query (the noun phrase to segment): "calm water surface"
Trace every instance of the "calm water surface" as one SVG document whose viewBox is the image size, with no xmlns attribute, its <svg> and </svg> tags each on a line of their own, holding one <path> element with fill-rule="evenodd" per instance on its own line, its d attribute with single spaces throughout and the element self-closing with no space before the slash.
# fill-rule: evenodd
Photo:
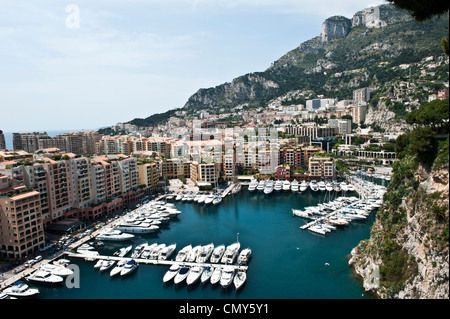
<svg viewBox="0 0 450 319">
<path fill-rule="evenodd" d="M 165 284 L 161 281 L 169 266 L 142 265 L 128 277 L 109 277 L 109 271 L 101 273 L 93 268 L 94 263 L 74 258 L 70 260 L 80 268 L 80 288 L 52 287 L 39 287 L 41 294 L 40 298 L 51 299 L 115 299 L 159 299 L 255 299 L 351 299 L 372 298 L 364 292 L 361 282 L 353 276 L 352 270 L 348 266 L 348 256 L 353 248 L 362 240 L 369 238 L 371 226 L 375 218 L 375 212 L 365 221 L 354 222 L 350 225 L 332 232 L 325 237 L 299 228 L 306 220 L 292 215 L 291 209 L 314 205 L 324 200 L 324 194 L 308 192 L 300 195 L 287 192 L 272 193 L 268 196 L 261 193 L 250 193 L 244 186 L 240 193 L 226 197 L 218 206 L 176 202 L 175 204 L 182 214 L 155 235 L 137 235 L 132 242 L 133 246 L 146 242 L 153 243 L 177 244 L 177 251 L 187 245 L 205 245 L 211 243 L 228 245 L 236 241 L 238 232 L 241 248 L 250 247 L 253 251 L 246 284 L 238 292 L 232 287 L 224 289 L 217 285 L 199 283 L 193 286 Z M 105 242 L 105 246 L 98 252 L 111 255 L 117 249 L 130 244 Z"/>
</svg>

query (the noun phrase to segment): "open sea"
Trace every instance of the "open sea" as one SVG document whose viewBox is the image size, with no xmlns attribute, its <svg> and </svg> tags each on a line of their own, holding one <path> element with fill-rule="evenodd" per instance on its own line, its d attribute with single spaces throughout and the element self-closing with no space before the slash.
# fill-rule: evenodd
<svg viewBox="0 0 450 319">
<path fill-rule="evenodd" d="M 187 245 L 205 245 L 210 243 L 229 245 L 239 239 L 242 249 L 248 247 L 252 248 L 252 258 L 248 264 L 247 283 L 237 292 L 232 285 L 226 290 L 219 285 L 203 284 L 199 282 L 190 287 L 184 283 L 177 285 L 172 283 L 164 284 L 162 279 L 169 266 L 141 264 L 133 274 L 125 277 L 109 277 L 109 271 L 101 273 L 93 268 L 94 263 L 77 258 L 69 259 L 80 268 L 80 287 L 76 288 L 39 286 L 41 299 L 373 299 L 371 295 L 365 293 L 360 280 L 356 278 L 348 264 L 350 251 L 362 240 L 369 238 L 371 227 L 375 219 L 374 211 L 366 221 L 355 221 L 324 236 L 298 228 L 308 221 L 295 216 L 291 212 L 292 208 L 300 209 L 324 201 L 324 193 L 307 191 L 303 194 L 294 194 L 290 192 L 274 192 L 270 195 L 265 195 L 261 192 L 249 192 L 245 186 L 239 193 L 227 196 L 218 206 L 193 203 L 175 202 L 176 207 L 183 213 L 155 235 L 136 235 L 132 242 L 133 247 L 145 242 L 152 243 L 178 244 L 172 259 L 181 248 Z M 105 246 L 99 249 L 100 254 L 112 255 L 114 251 L 130 244 L 126 242 L 105 242 Z"/>
</svg>

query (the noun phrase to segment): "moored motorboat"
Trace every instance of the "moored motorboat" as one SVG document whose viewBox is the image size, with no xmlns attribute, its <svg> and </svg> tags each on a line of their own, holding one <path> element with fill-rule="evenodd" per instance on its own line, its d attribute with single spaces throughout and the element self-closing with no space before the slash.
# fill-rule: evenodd
<svg viewBox="0 0 450 319">
<path fill-rule="evenodd" d="M 248 190 L 252 192 L 253 191 L 255 191 L 258 185 L 258 181 L 256 179 L 252 179 L 249 184 Z"/>
<path fill-rule="evenodd" d="M 283 186 L 283 182 L 281 180 L 277 180 L 275 183 L 274 188 L 275 191 L 281 191 Z"/>
<path fill-rule="evenodd" d="M 236 290 L 240 289 L 246 281 L 247 277 L 247 275 L 245 271 L 239 270 L 234 277 L 233 281 L 234 287 L 235 285 Z"/>
<path fill-rule="evenodd" d="M 132 259 L 128 261 L 127 261 L 120 272 L 121 277 L 122 276 L 125 276 L 130 274 L 135 271 L 138 267 L 138 263 L 133 259 Z"/>
<path fill-rule="evenodd" d="M 212 243 L 209 244 L 204 246 L 203 245 L 199 252 L 196 258 L 196 262 L 199 263 L 206 263 L 208 259 L 211 255 L 214 249 L 214 244 Z"/>
<path fill-rule="evenodd" d="M 214 204 L 212 205 L 216 205 L 220 203 L 221 201 L 222 203 L 222 197 L 218 195 L 218 196 L 215 197 L 212 203 Z"/>
<path fill-rule="evenodd" d="M 158 260 L 168 260 L 170 257 L 174 252 L 176 248 L 176 244 L 171 244 L 171 245 L 164 247 L 161 251 L 158 257 Z"/>
<path fill-rule="evenodd" d="M 110 269 L 110 268 L 114 266 L 115 262 L 114 260 L 104 260 L 104 261 L 100 268 L 99 269 L 100 272 L 103 272 Z"/>
<path fill-rule="evenodd" d="M 116 275 L 120 274 L 127 261 L 128 260 L 125 259 L 118 261 L 117 265 L 110 271 L 110 276 L 112 277 Z"/>
<path fill-rule="evenodd" d="M 3 294 L 4 293 L 9 296 L 14 297 L 33 297 L 39 294 L 39 289 L 35 288 L 30 288 L 27 284 L 22 281 L 17 281 L 11 286 L 3 290 Z"/>
<path fill-rule="evenodd" d="M 190 267 L 185 265 L 183 266 L 182 266 L 174 278 L 174 283 L 177 284 L 178 284 L 185 280 L 187 276 L 188 276 L 190 271 Z"/>
<path fill-rule="evenodd" d="M 264 194 L 268 195 L 272 193 L 274 189 L 274 182 L 272 180 L 268 180 L 266 184 L 265 183 L 264 191 L 263 189 Z"/>
<path fill-rule="evenodd" d="M 173 264 L 165 274 L 163 278 L 163 282 L 166 283 L 172 280 L 178 273 L 181 268 L 180 265 L 176 264 Z"/>
<path fill-rule="evenodd" d="M 202 283 L 206 283 L 211 277 L 213 273 L 214 269 L 214 267 L 204 267 L 201 277 L 201 279 L 200 277 Z"/>
<path fill-rule="evenodd" d="M 292 181 L 291 186 L 291 191 L 294 192 L 294 193 L 299 191 L 299 184 L 297 180 L 293 180 L 295 181 Z"/>
<path fill-rule="evenodd" d="M 199 280 L 203 271 L 203 267 L 197 266 L 193 266 L 195 267 L 192 267 L 187 277 L 186 276 L 186 281 L 187 285 L 191 285 L 198 281 Z"/>
<path fill-rule="evenodd" d="M 238 258 L 237 260 L 238 264 L 247 264 L 251 256 L 252 252 L 253 251 L 249 248 L 245 248 L 239 253 Z"/>
<path fill-rule="evenodd" d="M 220 280 L 220 285 L 224 288 L 228 288 L 226 287 L 230 286 L 233 281 L 233 276 L 234 278 L 235 271 L 234 267 L 227 266 L 229 267 L 223 267 L 222 274 Z"/>
<path fill-rule="evenodd" d="M 44 284 L 57 285 L 62 284 L 64 280 L 63 277 L 51 274 L 51 272 L 38 269 L 38 270 L 33 273 L 25 278 L 26 280 L 31 281 L 37 283 Z"/>
<path fill-rule="evenodd" d="M 187 245 L 177 253 L 175 260 L 178 261 L 185 261 L 188 255 L 192 248 L 192 245 Z"/>
<path fill-rule="evenodd" d="M 108 229 L 98 235 L 97 235 L 96 239 L 98 240 L 109 241 L 123 241 L 130 240 L 134 238 L 133 234 L 124 233 L 120 230 L 116 230 Z"/>
<path fill-rule="evenodd" d="M 42 270 L 50 272 L 51 274 L 63 277 L 65 277 L 69 276 L 73 274 L 73 270 L 65 266 L 61 265 L 49 264 L 48 263 L 40 266 L 39 269 Z"/>
<path fill-rule="evenodd" d="M 143 252 L 144 250 L 148 245 L 148 243 L 144 243 L 135 247 L 131 256 L 133 258 L 139 258 Z"/>
<path fill-rule="evenodd" d="M 237 255 L 240 248 L 240 244 L 239 241 L 228 246 L 227 247 L 223 256 L 222 257 L 221 262 L 225 264 L 232 264 Z"/>
<path fill-rule="evenodd" d="M 206 203 L 204 204 L 208 204 L 212 203 L 215 197 L 216 196 L 212 193 L 210 194 L 206 197 L 204 202 Z"/>
<path fill-rule="evenodd" d="M 213 271 L 213 272 L 210 279 L 210 283 L 214 285 L 215 284 L 219 282 L 221 278 L 222 272 L 222 268 L 220 267 L 216 267 Z"/>
<path fill-rule="evenodd" d="M 284 180 L 286 181 L 283 181 L 283 185 L 282 187 L 283 191 L 289 191 L 291 186 L 291 184 L 288 180 Z"/>
<path fill-rule="evenodd" d="M 210 262 L 212 263 L 216 263 L 220 262 L 221 259 L 224 253 L 226 248 L 225 245 L 220 245 L 216 247 L 215 247 L 212 254 L 210 258 Z"/>
<path fill-rule="evenodd" d="M 196 259 L 202 247 L 203 246 L 198 245 L 194 247 L 193 247 L 187 256 L 186 259 L 187 262 L 195 262 Z"/>
<path fill-rule="evenodd" d="M 132 249 L 132 245 L 130 245 L 119 249 L 113 253 L 114 256 L 123 257 L 125 257 Z"/>
<path fill-rule="evenodd" d="M 318 185 L 319 191 L 324 191 L 326 190 L 326 186 L 325 182 L 321 181 L 319 181 Z"/>
</svg>

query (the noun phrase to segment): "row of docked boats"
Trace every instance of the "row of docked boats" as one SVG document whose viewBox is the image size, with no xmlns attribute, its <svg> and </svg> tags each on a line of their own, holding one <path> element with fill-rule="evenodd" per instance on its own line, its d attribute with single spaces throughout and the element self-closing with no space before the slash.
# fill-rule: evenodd
<svg viewBox="0 0 450 319">
<path fill-rule="evenodd" d="M 326 203 L 321 203 L 316 206 L 312 206 L 306 207 L 302 210 L 292 209 L 292 213 L 297 216 L 312 220 L 312 221 L 300 227 L 302 229 L 307 229 L 313 232 L 318 233 L 323 235 L 337 229 L 337 227 L 347 225 L 351 222 L 357 220 L 364 220 L 369 216 L 371 212 L 378 209 L 382 203 L 382 197 L 386 190 L 387 189 L 383 186 L 376 185 L 372 183 L 369 184 L 365 183 L 365 189 L 369 191 L 368 196 L 364 198 L 360 198 L 352 196 L 348 197 L 342 196 Z"/>
<path fill-rule="evenodd" d="M 217 205 L 221 203 L 222 201 L 222 196 L 218 193 L 212 193 L 214 192 L 208 193 L 193 192 L 190 192 L 186 193 L 181 193 L 177 194 L 174 198 L 176 201 L 189 202 L 194 202 L 200 204 L 210 204 Z"/>
<path fill-rule="evenodd" d="M 286 180 L 283 181 L 279 180 L 275 181 L 271 180 L 262 180 L 252 179 L 249 184 L 248 190 L 252 192 L 257 191 L 261 191 L 265 194 L 270 194 L 274 191 L 291 191 L 295 193 L 302 193 L 308 190 L 315 192 L 320 191 L 325 191 L 329 192 L 333 191 L 338 192 L 344 191 L 345 192 L 349 191 L 350 192 L 355 191 L 354 185 L 349 184 L 344 181 L 339 183 L 337 182 L 330 182 L 311 180 L 313 181 L 308 182 L 304 180 L 300 182 L 296 180 L 291 182 Z"/>
<path fill-rule="evenodd" d="M 246 281 L 247 276 L 246 271 L 232 266 L 205 266 L 195 265 L 193 266 L 187 265 L 173 264 L 165 274 L 162 282 L 167 283 L 173 280 L 176 285 L 184 282 L 189 286 L 194 284 L 200 281 L 203 285 L 204 284 L 209 282 L 214 285 L 218 283 L 225 289 L 233 284 L 236 289 L 240 289 Z"/>
</svg>

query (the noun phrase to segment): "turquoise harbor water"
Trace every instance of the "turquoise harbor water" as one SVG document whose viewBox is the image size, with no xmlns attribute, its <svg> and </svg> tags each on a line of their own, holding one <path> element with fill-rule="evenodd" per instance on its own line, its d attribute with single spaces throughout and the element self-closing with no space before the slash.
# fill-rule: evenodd
<svg viewBox="0 0 450 319">
<path fill-rule="evenodd" d="M 228 245 L 236 241 L 238 232 L 241 248 L 250 247 L 253 252 L 249 265 L 247 283 L 238 292 L 231 286 L 225 290 L 218 285 L 196 283 L 193 287 L 184 283 L 177 285 L 171 283 L 165 284 L 161 281 L 169 266 L 143 264 L 132 274 L 126 277 L 109 277 L 109 271 L 101 273 L 93 268 L 94 263 L 75 258 L 71 259 L 72 263 L 77 264 L 80 270 L 80 288 L 54 287 L 39 287 L 43 299 L 197 299 L 366 299 L 372 297 L 364 292 L 361 282 L 355 277 L 348 265 L 348 256 L 353 248 L 363 239 L 369 238 L 371 226 L 375 218 L 375 212 L 365 221 L 356 221 L 325 236 L 299 229 L 307 220 L 292 215 L 291 209 L 314 205 L 324 200 L 324 194 L 319 192 L 307 192 L 303 194 L 293 194 L 289 192 L 274 192 L 268 196 L 260 192 L 251 193 L 244 186 L 240 193 L 228 196 L 217 206 L 192 203 L 174 202 L 178 209 L 182 212 L 176 220 L 172 221 L 156 235 L 137 235 L 132 242 L 133 246 L 146 242 L 153 243 L 177 244 L 177 251 L 189 244 L 196 245 L 205 245 L 211 243 Z M 105 246 L 99 249 L 99 253 L 112 255 L 117 249 L 126 246 L 126 242 L 117 243 L 105 242 Z"/>
</svg>

